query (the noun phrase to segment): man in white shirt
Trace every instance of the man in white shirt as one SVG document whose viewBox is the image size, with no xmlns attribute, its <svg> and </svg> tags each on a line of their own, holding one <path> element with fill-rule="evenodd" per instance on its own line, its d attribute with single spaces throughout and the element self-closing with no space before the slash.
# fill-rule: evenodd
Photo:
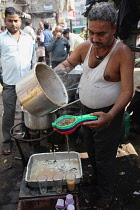
<svg viewBox="0 0 140 210">
<path fill-rule="evenodd" d="M 23 76 L 28 72 L 30 71 L 32 55 L 33 48 L 32 39 L 29 35 L 20 30 L 21 22 L 20 14 L 17 10 L 12 7 L 8 7 L 5 11 L 5 24 L 7 28 L 7 30 L 6 31 L 0 34 L 0 67 L 2 67 L 3 75 L 3 100 L 4 112 L 2 122 L 2 131 L 4 140 L 3 143 L 3 154 L 5 155 L 9 155 L 11 151 L 12 142 L 10 134 L 10 130 L 14 124 L 15 111 L 16 107 L 16 101 L 17 97 L 15 89 L 16 82 Z"/>
<path fill-rule="evenodd" d="M 80 46 L 78 45 L 84 42 L 84 40 L 77 34 L 71 33 L 68 28 L 66 29 L 64 29 L 62 33 L 65 38 L 67 38 L 70 45 L 70 53 L 71 53 L 78 47 L 76 46 Z"/>
<path fill-rule="evenodd" d="M 35 64 L 35 45 L 36 35 L 32 27 L 32 23 L 28 21 L 26 21 L 26 26 L 23 30 L 23 32 L 29 34 L 32 38 L 33 47 L 33 51 L 31 63 L 31 69 L 33 69 Z"/>
</svg>

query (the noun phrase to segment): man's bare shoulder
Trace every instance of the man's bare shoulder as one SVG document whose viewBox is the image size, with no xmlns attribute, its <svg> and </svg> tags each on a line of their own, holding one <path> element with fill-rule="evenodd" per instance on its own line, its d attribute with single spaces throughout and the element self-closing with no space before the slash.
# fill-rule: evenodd
<svg viewBox="0 0 140 210">
<path fill-rule="evenodd" d="M 130 48 L 125 43 L 122 42 L 118 43 L 118 44 L 115 50 L 114 54 L 116 58 L 117 60 L 117 58 L 121 61 L 125 59 L 125 62 L 127 60 L 131 60 L 133 63 L 133 56 Z"/>
<path fill-rule="evenodd" d="M 91 46 L 91 42 L 88 40 L 83 42 L 79 45 L 82 49 L 84 47 L 85 48 L 89 48 Z"/>
<path fill-rule="evenodd" d="M 131 52 L 131 48 L 130 50 L 129 46 L 122 42 L 120 42 L 117 47 L 116 50 L 122 54 L 127 52 Z"/>
<path fill-rule="evenodd" d="M 78 46 L 75 51 L 77 52 L 75 53 L 78 53 L 82 55 L 86 55 L 91 45 L 91 43 L 88 39 L 87 41 L 85 41 Z"/>
<path fill-rule="evenodd" d="M 122 67 L 125 67 L 125 69 L 131 69 L 131 71 L 133 71 L 134 65 L 134 58 L 130 48 L 125 43 L 121 42 L 117 45 L 113 58 L 114 60 L 115 58 L 115 62 L 119 64 L 119 67 L 120 65 L 122 70 Z"/>
</svg>

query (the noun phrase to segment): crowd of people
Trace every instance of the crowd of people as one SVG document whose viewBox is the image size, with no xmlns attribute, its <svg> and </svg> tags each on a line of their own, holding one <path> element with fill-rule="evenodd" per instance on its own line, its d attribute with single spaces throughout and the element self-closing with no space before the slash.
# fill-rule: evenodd
<svg viewBox="0 0 140 210">
<path fill-rule="evenodd" d="M 34 68 L 36 62 L 43 62 L 50 66 L 54 68 L 59 64 L 64 61 L 77 46 L 84 41 L 79 37 L 79 41 L 76 34 L 69 32 L 69 35 L 65 35 L 64 29 L 59 25 L 56 26 L 52 32 L 52 30 L 47 22 L 39 22 L 39 28 L 36 33 L 32 25 L 32 22 L 29 20 L 25 22 L 25 27 L 21 31 L 21 26 L 22 22 L 21 17 L 21 13 L 13 7 L 8 7 L 5 11 L 5 18 L 4 20 L 5 26 L 2 26 L 0 32 L 0 82 L 3 87 L 3 101 L 4 111 L 2 123 L 3 143 L 3 154 L 7 155 L 11 153 L 12 142 L 10 134 L 10 130 L 14 123 L 15 111 L 16 103 L 17 95 L 16 97 L 15 86 L 17 81 L 29 71 Z"/>
<path fill-rule="evenodd" d="M 31 23 L 27 22 L 24 30 L 21 30 L 21 14 L 15 8 L 11 7 L 6 8 L 5 13 L 5 22 L 6 30 L 0 34 L 0 67 L 3 73 L 3 102 L 4 112 L 2 122 L 3 144 L 3 154 L 8 155 L 11 153 L 12 141 L 10 134 L 10 130 L 14 123 L 16 103 L 17 98 L 15 88 L 17 81 L 33 68 L 34 64 L 34 57 L 35 41 L 38 45 L 36 49 L 38 61 L 51 65 L 53 70 L 57 72 L 61 70 L 65 75 L 67 67 L 71 70 L 79 64 L 83 63 L 83 72 L 79 86 L 79 95 L 82 106 L 82 114 L 90 114 L 98 117 L 97 121 L 84 122 L 83 126 L 85 133 L 84 137 L 87 144 L 87 150 L 94 174 L 93 179 L 97 189 L 97 196 L 93 209 L 102 210 L 109 208 L 112 198 L 115 175 L 115 167 L 116 155 L 119 142 L 122 122 L 125 108 L 131 99 L 133 94 L 133 78 L 134 60 L 131 51 L 128 46 L 115 37 L 116 30 L 117 26 L 116 21 L 117 14 L 115 9 L 110 3 L 104 2 L 94 4 L 88 15 L 88 25 L 89 39 L 85 41 L 79 38 L 68 30 L 63 30 L 62 26 L 56 26 L 53 31 L 50 30 L 48 23 L 40 24 L 40 28 L 34 37 Z"/>
</svg>

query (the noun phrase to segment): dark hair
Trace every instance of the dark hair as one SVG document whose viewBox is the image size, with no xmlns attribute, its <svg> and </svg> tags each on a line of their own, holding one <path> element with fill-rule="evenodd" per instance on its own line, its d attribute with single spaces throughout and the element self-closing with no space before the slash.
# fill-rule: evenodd
<svg viewBox="0 0 140 210">
<path fill-rule="evenodd" d="M 46 22 L 44 22 L 44 28 L 47 29 L 49 28 L 49 24 Z"/>
<path fill-rule="evenodd" d="M 5 17 L 7 17 L 7 15 L 12 15 L 17 14 L 20 18 L 21 16 L 21 12 L 17 10 L 13 7 L 7 7 L 5 11 Z"/>
<path fill-rule="evenodd" d="M 116 22 L 117 21 L 117 17 L 116 10 L 111 3 L 105 2 L 101 2 L 99 3 L 95 3 L 97 4 L 93 5 L 88 15 L 88 20 L 93 21 L 99 20 L 102 21 L 109 21 L 111 24 L 112 27 Z"/>
<path fill-rule="evenodd" d="M 26 21 L 25 25 L 26 23 L 26 26 L 30 26 L 31 22 L 30 21 Z"/>
<path fill-rule="evenodd" d="M 65 28 L 62 32 L 62 34 L 66 35 L 67 33 L 68 35 L 70 31 L 68 27 L 66 30 Z"/>
</svg>

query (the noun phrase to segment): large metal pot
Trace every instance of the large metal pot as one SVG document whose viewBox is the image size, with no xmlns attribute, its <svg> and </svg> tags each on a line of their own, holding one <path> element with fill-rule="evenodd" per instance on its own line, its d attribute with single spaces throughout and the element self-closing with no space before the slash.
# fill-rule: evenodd
<svg viewBox="0 0 140 210">
<path fill-rule="evenodd" d="M 59 107 L 63 106 L 63 105 L 68 103 L 68 97 L 66 89 L 63 83 L 58 75 L 48 66 L 42 63 L 37 63 L 37 64 L 33 70 L 32 70 L 22 78 L 20 79 L 16 85 L 16 90 L 17 96 L 20 102 L 24 108 L 26 110 L 33 115 L 38 116 L 43 116 L 49 113 Z"/>
<path fill-rule="evenodd" d="M 25 111 L 24 112 L 24 120 L 26 127 L 27 127 L 33 130 L 45 130 L 52 127 L 52 121 L 53 123 L 56 119 L 56 117 L 55 113 L 44 115 L 46 116 L 38 117 L 34 116 L 29 113 Z"/>
</svg>

